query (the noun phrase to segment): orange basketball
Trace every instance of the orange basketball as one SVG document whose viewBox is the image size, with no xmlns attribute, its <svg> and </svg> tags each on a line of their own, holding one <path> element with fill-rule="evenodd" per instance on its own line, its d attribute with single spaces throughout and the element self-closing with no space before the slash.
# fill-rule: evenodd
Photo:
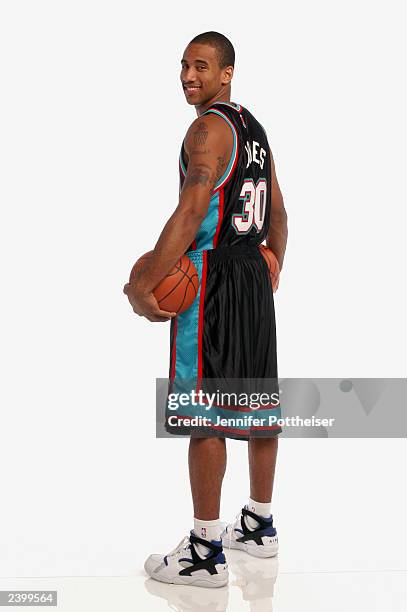
<svg viewBox="0 0 407 612">
<path fill-rule="evenodd" d="M 262 254 L 268 266 L 271 279 L 272 283 L 273 292 L 277 291 L 279 283 L 279 277 L 280 271 L 278 261 L 271 249 L 261 243 L 260 248 Z"/>
<path fill-rule="evenodd" d="M 199 288 L 199 277 L 195 266 L 189 257 L 184 254 L 161 282 L 154 288 L 153 293 L 161 309 L 168 312 L 174 312 L 180 314 L 189 308 L 195 299 Z M 135 279 L 138 271 L 151 256 L 154 251 L 149 251 L 139 258 L 131 270 L 129 282 L 132 283 Z"/>
</svg>

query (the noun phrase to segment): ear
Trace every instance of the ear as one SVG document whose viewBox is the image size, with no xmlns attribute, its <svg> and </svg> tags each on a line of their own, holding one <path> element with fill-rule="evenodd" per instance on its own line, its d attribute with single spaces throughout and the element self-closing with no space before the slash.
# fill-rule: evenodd
<svg viewBox="0 0 407 612">
<path fill-rule="evenodd" d="M 222 81 L 222 85 L 229 85 L 233 77 L 234 68 L 231 66 L 229 66 L 224 69 L 223 68 Z"/>
</svg>

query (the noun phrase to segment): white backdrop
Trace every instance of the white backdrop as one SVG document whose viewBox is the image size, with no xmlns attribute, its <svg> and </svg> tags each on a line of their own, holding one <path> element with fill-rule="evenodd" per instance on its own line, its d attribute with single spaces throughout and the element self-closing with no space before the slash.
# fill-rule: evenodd
<svg viewBox="0 0 407 612">
<path fill-rule="evenodd" d="M 333 1 L 287 1 L 223 4 L 209 0 L 201 6 L 189 2 L 140 4 L 128 1 L 3 0 L 0 7 L 1 200 L 2 216 L 0 243 L 2 268 L 1 367 L 1 422 L 0 576 L 109 575 L 138 571 L 147 553 L 172 548 L 190 527 L 192 516 L 187 477 L 186 441 L 154 439 L 154 378 L 168 375 L 169 324 L 151 324 L 133 315 L 121 290 L 133 261 L 152 247 L 178 199 L 178 148 L 195 111 L 185 103 L 179 80 L 179 62 L 186 43 L 196 34 L 213 28 L 228 35 L 236 47 L 237 59 L 232 99 L 248 107 L 267 129 L 289 218 L 289 246 L 276 302 L 280 376 L 405 377 L 406 311 L 404 235 L 406 224 L 405 147 L 406 135 L 402 2 Z M 404 519 L 406 506 L 402 487 L 396 481 L 406 457 L 404 440 L 281 440 L 274 509 L 282 543 L 281 564 L 288 571 L 324 569 L 406 568 Z M 238 511 L 248 494 L 245 443 L 232 442 L 221 517 L 228 519 Z"/>
</svg>

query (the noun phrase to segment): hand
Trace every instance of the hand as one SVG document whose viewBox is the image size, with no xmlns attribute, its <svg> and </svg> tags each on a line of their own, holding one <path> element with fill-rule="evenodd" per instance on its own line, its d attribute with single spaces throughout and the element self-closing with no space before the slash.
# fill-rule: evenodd
<svg viewBox="0 0 407 612">
<path fill-rule="evenodd" d="M 140 316 L 145 316 L 150 322 L 166 322 L 178 314 L 174 312 L 169 312 L 161 310 L 155 297 L 152 292 L 145 292 L 138 289 L 137 285 L 128 283 L 124 285 L 123 291 L 127 296 L 134 312 Z"/>
</svg>

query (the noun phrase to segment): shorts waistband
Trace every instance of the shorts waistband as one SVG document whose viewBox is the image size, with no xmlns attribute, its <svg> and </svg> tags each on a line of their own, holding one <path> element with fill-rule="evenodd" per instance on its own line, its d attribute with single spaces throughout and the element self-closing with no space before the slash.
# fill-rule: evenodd
<svg viewBox="0 0 407 612">
<path fill-rule="evenodd" d="M 199 260 L 205 252 L 210 255 L 211 259 L 220 259 L 238 257 L 254 257 L 256 258 L 261 257 L 259 246 L 241 245 L 237 245 L 233 246 L 218 247 L 213 249 L 197 250 L 188 251 L 186 254 L 191 260 Z"/>
</svg>

